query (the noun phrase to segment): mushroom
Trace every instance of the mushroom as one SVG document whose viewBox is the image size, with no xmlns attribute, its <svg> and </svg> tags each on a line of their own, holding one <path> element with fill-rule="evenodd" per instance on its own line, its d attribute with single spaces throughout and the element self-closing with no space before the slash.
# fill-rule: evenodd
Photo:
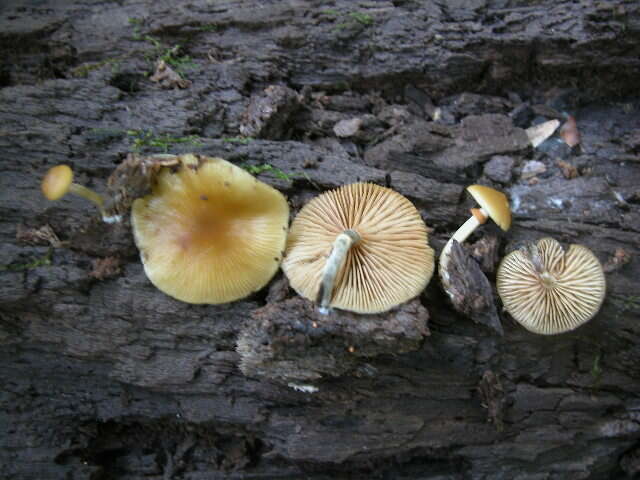
<svg viewBox="0 0 640 480">
<path fill-rule="evenodd" d="M 107 223 L 116 223 L 121 221 L 121 216 L 117 215 L 108 215 L 104 207 L 104 201 L 101 195 L 90 189 L 79 184 L 73 182 L 73 173 L 71 168 L 67 165 L 62 164 L 51 168 L 45 175 L 42 181 L 41 186 L 42 193 L 47 199 L 52 201 L 57 200 L 70 193 L 80 196 L 94 203 L 100 211 L 103 221 Z"/>
<path fill-rule="evenodd" d="M 584 246 L 573 244 L 565 252 L 559 242 L 552 238 L 543 238 L 536 243 L 508 254 L 500 264 L 497 274 L 497 289 L 505 308 L 515 320 L 528 330 L 538 334 L 552 335 L 572 330 L 588 321 L 598 312 L 605 296 L 606 284 L 602 266 L 594 254 Z"/>
<path fill-rule="evenodd" d="M 327 314 L 332 307 L 359 313 L 376 313 L 383 312 L 418 295 L 426 286 L 432 275 L 434 266 L 433 249 L 429 246 L 426 226 L 416 208 L 404 197 L 391 189 L 368 183 L 354 183 L 322 194 L 305 205 L 292 223 L 282 268 L 294 290 L 303 297 L 317 302 L 321 313 Z"/>
<path fill-rule="evenodd" d="M 445 290 L 450 296 L 451 294 L 448 288 L 449 282 L 449 273 L 448 268 L 450 260 L 450 253 L 454 240 L 462 244 L 473 232 L 480 225 L 486 223 L 490 217 L 503 231 L 509 230 L 511 223 L 511 212 L 507 198 L 503 193 L 489 187 L 478 185 L 471 185 L 466 189 L 473 197 L 480 206 L 480 209 L 475 208 L 471 210 L 472 215 L 454 234 L 445 245 L 439 258 L 439 273 Z"/>
<path fill-rule="evenodd" d="M 222 159 L 189 154 L 176 157 L 175 166 L 161 168 L 153 181 L 151 194 L 135 200 L 132 206 L 132 224 L 135 242 L 140 252 L 146 275 L 157 288 L 169 295 L 184 302 L 200 304 L 220 304 L 240 299 L 262 288 L 272 277 L 279 267 L 285 248 L 289 211 L 286 199 L 280 192 L 260 181 L 244 170 Z"/>
</svg>

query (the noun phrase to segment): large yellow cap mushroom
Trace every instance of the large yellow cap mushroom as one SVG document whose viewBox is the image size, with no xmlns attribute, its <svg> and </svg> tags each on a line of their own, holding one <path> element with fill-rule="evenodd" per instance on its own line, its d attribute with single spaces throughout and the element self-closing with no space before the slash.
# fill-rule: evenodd
<svg viewBox="0 0 640 480">
<path fill-rule="evenodd" d="M 282 267 L 292 286 L 303 297 L 318 301 L 321 312 L 326 313 L 330 306 L 359 313 L 375 313 L 385 311 L 418 295 L 426 286 L 432 275 L 434 266 L 433 249 L 429 246 L 426 227 L 418 211 L 406 198 L 391 189 L 368 183 L 358 183 L 344 186 L 316 197 L 301 210 L 292 224 Z"/>
<path fill-rule="evenodd" d="M 556 334 L 572 330 L 588 321 L 597 313 L 604 299 L 606 287 L 603 270 L 598 260 L 590 250 L 583 246 L 574 244 L 565 252 L 560 244 L 552 238 L 545 238 L 527 248 L 515 251 L 506 256 L 501 263 L 497 273 L 497 289 L 505 308 L 515 320 L 532 332 L 542 334 Z"/>
<path fill-rule="evenodd" d="M 136 200 L 132 208 L 132 224 L 136 243 L 140 251 L 146 274 L 153 284 L 163 292 L 183 302 L 218 304 L 240 299 L 263 287 L 277 271 L 285 246 L 288 221 L 288 205 L 284 196 L 272 187 L 261 182 L 244 170 L 222 159 L 191 155 L 182 155 L 176 166 L 163 168 L 157 176 L 150 195 Z"/>
</svg>

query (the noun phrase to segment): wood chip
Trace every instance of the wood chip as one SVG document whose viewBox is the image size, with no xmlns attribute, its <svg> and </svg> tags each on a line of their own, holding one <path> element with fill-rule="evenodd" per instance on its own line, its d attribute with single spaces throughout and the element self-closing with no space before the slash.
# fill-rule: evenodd
<svg viewBox="0 0 640 480">
<path fill-rule="evenodd" d="M 92 262 L 92 270 L 89 274 L 90 277 L 98 280 L 102 280 L 114 277 L 120 274 L 121 270 L 121 261 L 119 257 L 111 256 L 104 258 L 98 258 Z"/>
<path fill-rule="evenodd" d="M 558 160 L 557 163 L 558 167 L 560 167 L 564 177 L 567 179 L 573 179 L 578 177 L 579 175 L 578 171 L 576 167 L 567 162 L 562 160 Z"/>
<path fill-rule="evenodd" d="M 534 177 L 539 174 L 546 172 L 546 165 L 540 161 L 532 160 L 531 161 L 527 161 L 524 165 L 522 169 L 521 176 L 522 179 L 528 179 Z"/>
<path fill-rule="evenodd" d="M 578 129 L 577 124 L 573 116 L 568 116 L 566 121 L 560 129 L 559 135 L 563 139 L 565 143 L 571 147 L 577 146 L 580 142 L 580 134 Z"/>
<path fill-rule="evenodd" d="M 505 392 L 498 377 L 490 370 L 484 372 L 477 389 L 480 396 L 483 408 L 487 408 L 487 418 L 490 423 L 493 423 L 498 432 L 502 431 L 504 426 L 503 422 L 506 404 Z"/>
<path fill-rule="evenodd" d="M 362 120 L 359 118 L 355 118 L 347 120 L 342 120 L 336 123 L 333 130 L 337 137 L 344 138 L 349 137 L 355 135 L 359 130 L 362 124 Z"/>
<path fill-rule="evenodd" d="M 616 249 L 613 255 L 605 264 L 603 268 L 605 273 L 610 273 L 615 271 L 619 269 L 623 266 L 627 264 L 631 261 L 631 254 L 627 251 L 621 247 Z"/>
<path fill-rule="evenodd" d="M 32 245 L 39 245 L 48 244 L 55 248 L 61 247 L 62 243 L 50 225 L 46 224 L 38 228 L 28 228 L 21 224 L 17 226 L 16 238 L 18 241 Z"/>
<path fill-rule="evenodd" d="M 556 119 L 554 119 L 528 128 L 525 130 L 530 141 L 533 147 L 536 148 L 554 133 L 560 124 L 560 122 Z"/>
<path fill-rule="evenodd" d="M 182 89 L 188 88 L 191 84 L 191 81 L 185 79 L 168 66 L 164 60 L 159 60 L 156 65 L 156 69 L 154 75 L 149 79 L 152 81 L 157 83 L 164 88 L 170 89 L 175 87 Z"/>
</svg>

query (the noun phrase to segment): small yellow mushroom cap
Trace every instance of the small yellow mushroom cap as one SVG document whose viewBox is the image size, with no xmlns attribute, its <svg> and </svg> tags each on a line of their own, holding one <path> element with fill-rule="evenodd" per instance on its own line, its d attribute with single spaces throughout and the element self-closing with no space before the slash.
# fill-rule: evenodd
<svg viewBox="0 0 640 480">
<path fill-rule="evenodd" d="M 352 230 L 358 234 L 360 240 L 350 248 L 343 265 L 336 278 L 331 306 L 337 308 L 358 313 L 377 313 L 386 311 L 419 295 L 432 277 L 434 266 L 434 250 L 429 246 L 426 226 L 418 211 L 409 200 L 391 189 L 368 183 L 354 183 L 322 194 L 306 204 L 293 221 L 288 240 L 286 255 L 282 268 L 292 287 L 298 294 L 313 301 L 317 296 L 327 258 L 330 254 L 336 237 L 345 230 Z"/>
<path fill-rule="evenodd" d="M 48 170 L 42 181 L 41 188 L 43 195 L 49 200 L 57 200 L 63 197 L 68 192 L 73 180 L 73 173 L 71 169 L 68 165 L 58 165 Z"/>
<path fill-rule="evenodd" d="M 506 231 L 510 228 L 511 222 L 511 212 L 508 200 L 505 194 L 492 188 L 479 185 L 472 185 L 467 187 L 467 191 L 473 196 L 476 201 L 489 215 L 493 220 L 502 230 Z"/>
<path fill-rule="evenodd" d="M 132 228 L 146 274 L 153 284 L 163 292 L 181 301 L 199 304 L 216 304 L 229 302 L 245 297 L 263 287 L 277 271 L 285 248 L 289 211 L 286 199 L 280 192 L 257 179 L 244 170 L 222 159 L 191 155 L 182 155 L 177 166 L 163 168 L 157 176 L 150 195 L 136 200 L 132 207 Z"/>
</svg>

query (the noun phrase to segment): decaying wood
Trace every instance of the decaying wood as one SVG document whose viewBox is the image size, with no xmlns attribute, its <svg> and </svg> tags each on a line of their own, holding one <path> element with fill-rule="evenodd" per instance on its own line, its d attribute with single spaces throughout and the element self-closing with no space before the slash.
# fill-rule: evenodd
<svg viewBox="0 0 640 480">
<path fill-rule="evenodd" d="M 339 377 L 351 371 L 357 376 L 365 372 L 370 376 L 375 375 L 375 369 L 361 360 L 387 354 L 397 354 L 417 350 L 429 332 L 427 325 L 428 311 L 416 300 L 400 306 L 389 313 L 364 316 L 347 312 L 333 311 L 327 315 L 319 314 L 311 302 L 298 297 L 282 302 L 274 303 L 255 311 L 238 335 L 237 350 L 241 357 L 240 368 L 245 375 L 277 380 L 297 386 L 300 382 L 312 382 L 309 388 L 318 389 L 312 384 L 323 378 Z"/>
<path fill-rule="evenodd" d="M 307 1 L 69 2 L 17 0 L 0 4 L 0 166 L 0 477 L 9 479 L 390 478 L 608 479 L 636 475 L 639 468 L 640 322 L 640 262 L 640 118 L 637 95 L 640 49 L 640 5 L 634 1 L 589 2 L 550 1 L 526 2 Z M 282 275 L 252 297 L 227 305 L 186 305 L 165 296 L 150 284 L 139 261 L 128 220 L 112 226 L 101 222 L 94 207 L 71 196 L 50 204 L 39 193 L 39 179 L 50 165 L 71 164 L 77 181 L 111 197 L 123 209 L 149 185 L 123 183 L 124 166 L 107 186 L 107 179 L 134 154 L 144 157 L 187 152 L 223 157 L 239 165 L 259 167 L 259 177 L 287 194 L 294 215 L 313 195 L 349 182 L 368 181 L 391 186 L 414 202 L 431 230 L 430 241 L 438 252 L 474 206 L 463 188 L 478 182 L 505 190 L 512 200 L 514 227 L 501 237 L 498 255 L 543 236 L 588 246 L 607 267 L 607 295 L 600 314 L 579 330 L 554 337 L 536 336 L 522 329 L 494 304 L 505 334 L 501 337 L 455 312 L 435 279 L 420 298 L 375 320 L 336 312 L 335 322 L 315 331 L 313 310 L 287 287 Z M 574 117 L 581 143 L 572 149 L 556 134 L 533 150 L 524 130 L 539 121 L 564 118 Z M 160 59 L 182 77 L 184 88 L 164 89 L 149 78 Z M 521 178 L 528 161 L 544 165 L 530 178 Z M 487 224 L 476 232 L 477 239 L 497 233 Z M 571 175 L 563 174 L 561 161 L 572 167 Z M 293 381 L 281 372 L 298 371 Z"/>
<path fill-rule="evenodd" d="M 458 242 L 454 240 L 449 255 L 449 264 L 448 268 L 449 278 L 448 293 L 455 310 L 470 318 L 475 322 L 482 324 L 498 335 L 503 335 L 504 331 L 497 313 L 492 287 L 479 265 L 463 248 Z"/>
</svg>

